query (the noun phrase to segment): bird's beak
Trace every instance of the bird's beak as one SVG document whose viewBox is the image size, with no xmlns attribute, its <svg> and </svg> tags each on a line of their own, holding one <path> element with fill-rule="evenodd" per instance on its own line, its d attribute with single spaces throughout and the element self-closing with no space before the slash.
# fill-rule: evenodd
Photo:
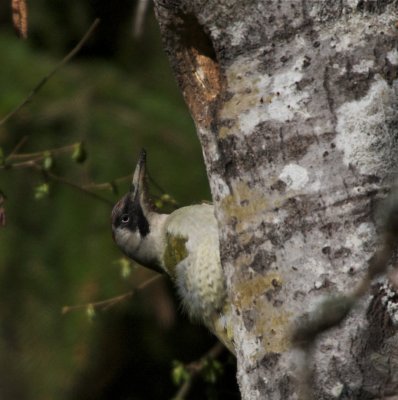
<svg viewBox="0 0 398 400">
<path fill-rule="evenodd" d="M 137 201 L 141 203 L 146 194 L 146 185 L 145 181 L 146 175 L 146 152 L 143 148 L 140 153 L 138 161 L 133 175 L 132 184 L 130 192 L 132 197 L 130 197 L 133 202 Z"/>
</svg>

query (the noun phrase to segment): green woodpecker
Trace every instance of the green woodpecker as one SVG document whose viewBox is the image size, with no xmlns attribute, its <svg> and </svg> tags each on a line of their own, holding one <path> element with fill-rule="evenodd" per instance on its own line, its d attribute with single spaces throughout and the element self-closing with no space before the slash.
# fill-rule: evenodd
<svg viewBox="0 0 398 400">
<path fill-rule="evenodd" d="M 223 273 L 220 261 L 218 229 L 213 206 L 206 204 L 200 204 L 180 208 L 170 214 L 157 213 L 149 197 L 146 181 L 146 153 L 142 149 L 133 176 L 131 190 L 117 202 L 112 211 L 112 231 L 115 242 L 126 255 L 140 264 L 158 272 L 168 274 L 175 284 L 184 309 L 191 319 L 203 322 L 226 346 L 234 354 L 230 305 L 228 303 Z"/>
</svg>

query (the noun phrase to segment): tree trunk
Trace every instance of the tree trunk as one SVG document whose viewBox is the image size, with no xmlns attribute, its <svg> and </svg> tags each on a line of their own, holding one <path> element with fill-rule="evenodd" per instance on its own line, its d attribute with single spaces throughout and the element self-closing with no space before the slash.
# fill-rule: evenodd
<svg viewBox="0 0 398 400">
<path fill-rule="evenodd" d="M 156 0 L 155 8 L 165 46 L 179 84 L 194 120 L 202 146 L 220 229 L 221 256 L 234 315 L 234 334 L 238 366 L 238 379 L 243 399 L 296 399 L 300 397 L 303 362 L 310 362 L 312 391 L 315 399 L 379 399 L 398 394 L 398 341 L 395 329 L 395 293 L 385 286 L 378 288 L 374 297 L 367 293 L 342 323 L 320 335 L 311 351 L 311 359 L 303 357 L 303 352 L 292 345 L 291 335 L 297 325 L 309 318 L 323 298 L 332 294 L 352 292 L 366 273 L 368 262 L 376 251 L 377 237 L 373 210 L 377 199 L 385 197 L 395 177 L 398 156 L 397 27 L 398 16 L 396 1 L 339 0 L 296 1 L 260 0 Z"/>
</svg>

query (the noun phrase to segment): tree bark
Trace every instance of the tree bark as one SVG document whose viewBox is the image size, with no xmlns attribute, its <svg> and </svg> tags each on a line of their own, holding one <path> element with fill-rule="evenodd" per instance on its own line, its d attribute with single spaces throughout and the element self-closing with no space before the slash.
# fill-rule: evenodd
<svg viewBox="0 0 398 400">
<path fill-rule="evenodd" d="M 342 323 L 319 336 L 309 358 L 292 345 L 291 335 L 296 326 L 310 318 L 322 299 L 335 293 L 352 293 L 366 272 L 369 261 L 376 251 L 377 228 L 373 210 L 378 199 L 385 197 L 395 179 L 398 153 L 397 30 L 398 13 L 396 1 L 339 0 L 298 1 L 258 0 L 156 0 L 155 8 L 165 46 L 179 84 L 195 123 L 202 146 L 219 225 L 222 262 L 234 315 L 234 334 L 238 366 L 238 379 L 243 399 L 296 399 L 303 396 L 301 390 L 302 368 L 311 368 L 311 388 L 315 399 L 379 399 L 398 394 L 398 342 L 395 327 L 395 293 L 385 285 L 375 287 L 373 296 L 368 292 Z"/>
</svg>

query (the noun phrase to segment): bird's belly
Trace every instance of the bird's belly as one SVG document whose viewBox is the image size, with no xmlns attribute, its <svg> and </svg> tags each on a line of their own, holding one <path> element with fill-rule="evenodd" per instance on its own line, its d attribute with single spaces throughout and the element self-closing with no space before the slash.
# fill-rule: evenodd
<svg viewBox="0 0 398 400">
<path fill-rule="evenodd" d="M 226 298 L 226 289 L 218 251 L 214 251 L 214 244 L 209 241 L 204 241 L 197 247 L 195 252 L 190 255 L 177 265 L 176 281 L 178 292 L 182 300 L 184 308 L 192 319 L 204 320 L 214 313 L 221 310 Z"/>
</svg>

